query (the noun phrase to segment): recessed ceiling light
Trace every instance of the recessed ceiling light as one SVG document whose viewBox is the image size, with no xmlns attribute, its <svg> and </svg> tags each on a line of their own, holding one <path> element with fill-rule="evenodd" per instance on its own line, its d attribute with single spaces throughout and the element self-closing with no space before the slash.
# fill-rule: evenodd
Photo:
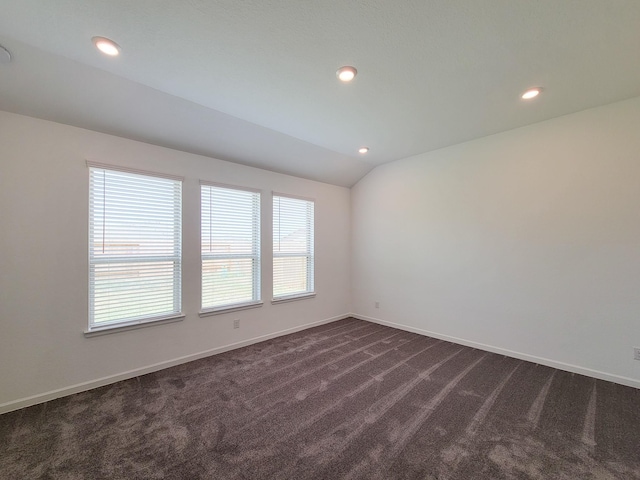
<svg viewBox="0 0 640 480">
<path fill-rule="evenodd" d="M 353 80 L 357 74 L 356 68 L 351 66 L 343 66 L 337 70 L 336 74 L 339 80 L 343 82 L 349 82 Z"/>
<path fill-rule="evenodd" d="M 368 153 L 369 149 L 369 147 L 360 147 L 358 151 L 360 154 L 364 154 Z"/>
<path fill-rule="evenodd" d="M 532 99 L 536 97 L 541 93 L 542 89 L 543 88 L 537 87 L 526 90 L 521 96 L 522 99 L 528 100 Z"/>
<path fill-rule="evenodd" d="M 107 38 L 103 37 L 93 37 L 92 40 L 96 47 L 103 53 L 110 56 L 115 56 L 119 55 L 121 49 L 119 45 L 118 45 L 113 41 Z"/>
</svg>

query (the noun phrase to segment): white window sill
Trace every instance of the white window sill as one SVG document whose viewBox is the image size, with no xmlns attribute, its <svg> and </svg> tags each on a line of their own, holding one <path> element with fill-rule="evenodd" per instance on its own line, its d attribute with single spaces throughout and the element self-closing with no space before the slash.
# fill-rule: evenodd
<svg viewBox="0 0 640 480">
<path fill-rule="evenodd" d="M 206 309 L 199 312 L 199 316 L 202 317 L 227 313 L 243 310 L 257 308 L 262 307 L 263 303 L 262 301 L 258 301 L 260 302 L 255 302 L 225 306 L 210 309 Z"/>
<path fill-rule="evenodd" d="M 281 297 L 276 298 L 271 301 L 272 304 L 277 304 L 313 298 L 316 296 L 316 292 L 305 293 Z"/>
<path fill-rule="evenodd" d="M 88 338 L 98 336 L 143 328 L 182 321 L 186 317 L 182 313 L 171 316 L 153 319 L 143 320 L 139 320 L 134 322 L 111 325 L 100 326 L 84 331 L 84 336 Z"/>
</svg>

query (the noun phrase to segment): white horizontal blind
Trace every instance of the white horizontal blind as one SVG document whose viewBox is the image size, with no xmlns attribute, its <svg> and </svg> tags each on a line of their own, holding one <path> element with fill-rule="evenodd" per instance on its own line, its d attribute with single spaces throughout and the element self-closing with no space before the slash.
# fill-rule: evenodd
<svg viewBox="0 0 640 480">
<path fill-rule="evenodd" d="M 237 306 L 259 301 L 260 297 L 260 192 L 203 184 L 201 188 L 201 244 L 202 266 L 202 310 Z"/>
<path fill-rule="evenodd" d="M 314 292 L 314 201 L 275 195 L 273 199 L 273 299 L 310 293 Z"/>
<path fill-rule="evenodd" d="M 110 326 L 118 326 L 169 317 L 181 313 L 181 240 L 182 182 L 178 180 L 90 166 L 89 230 L 89 262 L 90 268 L 89 329 Z"/>
</svg>

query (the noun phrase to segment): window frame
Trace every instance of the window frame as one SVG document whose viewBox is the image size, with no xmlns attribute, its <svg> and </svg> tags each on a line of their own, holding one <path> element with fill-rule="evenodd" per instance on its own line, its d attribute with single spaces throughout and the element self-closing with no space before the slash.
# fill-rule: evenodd
<svg viewBox="0 0 640 480">
<path fill-rule="evenodd" d="M 140 328 L 146 326 L 169 323 L 182 320 L 185 316 L 182 309 L 182 245 L 183 191 L 184 177 L 89 161 L 86 161 L 89 182 L 88 189 L 88 285 L 89 289 L 88 308 L 88 329 L 84 332 L 86 336 L 101 335 L 107 333 Z M 174 251 L 172 255 L 118 255 L 102 258 L 93 256 L 95 226 L 92 181 L 93 170 L 101 170 L 119 173 L 170 180 L 174 182 L 173 189 L 178 188 L 177 196 L 175 190 L 171 195 L 178 203 L 174 204 L 173 229 L 173 245 Z M 97 265 L 132 263 L 145 264 L 160 261 L 173 262 L 172 291 L 173 312 L 142 315 L 135 317 L 126 317 L 109 321 L 95 322 L 95 270 Z"/>
<path fill-rule="evenodd" d="M 316 297 L 315 283 L 315 199 L 313 198 L 283 193 L 273 191 L 272 194 L 272 237 L 273 241 L 272 250 L 272 263 L 273 267 L 272 276 L 272 304 L 282 303 Z M 312 219 L 306 232 L 307 236 L 307 251 L 280 253 L 276 251 L 276 243 L 274 238 L 276 230 L 276 221 L 275 202 L 276 198 L 280 198 L 296 200 L 307 202 L 311 207 L 311 213 Z M 307 267 L 306 286 L 306 290 L 284 295 L 275 296 L 275 264 L 276 258 L 285 258 L 287 257 L 294 258 L 301 257 L 305 257 Z"/>
<path fill-rule="evenodd" d="M 200 305 L 199 316 L 215 315 L 235 311 L 261 307 L 263 303 L 262 298 L 262 223 L 262 191 L 258 189 L 215 182 L 200 179 L 200 237 Z M 226 254 L 218 253 L 204 254 L 203 249 L 203 223 L 202 219 L 203 211 L 203 187 L 232 190 L 251 193 L 257 195 L 257 207 L 253 217 L 256 222 L 252 224 L 253 230 L 253 237 L 257 240 L 252 246 L 252 254 Z M 236 302 L 215 306 L 204 306 L 204 264 L 205 256 L 209 259 L 221 260 L 228 259 L 251 259 L 253 264 L 252 273 L 252 300 Z"/>
</svg>

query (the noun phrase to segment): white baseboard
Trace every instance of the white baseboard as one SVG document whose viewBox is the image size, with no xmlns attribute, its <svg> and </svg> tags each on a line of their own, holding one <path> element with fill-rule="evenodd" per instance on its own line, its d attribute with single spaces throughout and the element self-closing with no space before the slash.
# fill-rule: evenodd
<svg viewBox="0 0 640 480">
<path fill-rule="evenodd" d="M 497 347 L 429 331 L 414 327 L 353 313 L 348 316 L 363 320 L 419 334 L 482 350 L 547 366 L 561 370 L 575 373 L 607 381 L 640 389 L 640 381 L 631 378 L 607 373 L 557 361 Z"/>
<path fill-rule="evenodd" d="M 39 404 L 62 397 L 96 388 L 175 366 L 185 363 L 232 350 L 303 330 L 324 324 L 350 317 L 350 314 L 345 314 L 279 331 L 208 350 L 143 367 L 62 388 L 12 401 L 0 404 L 0 414 Z"/>
</svg>

